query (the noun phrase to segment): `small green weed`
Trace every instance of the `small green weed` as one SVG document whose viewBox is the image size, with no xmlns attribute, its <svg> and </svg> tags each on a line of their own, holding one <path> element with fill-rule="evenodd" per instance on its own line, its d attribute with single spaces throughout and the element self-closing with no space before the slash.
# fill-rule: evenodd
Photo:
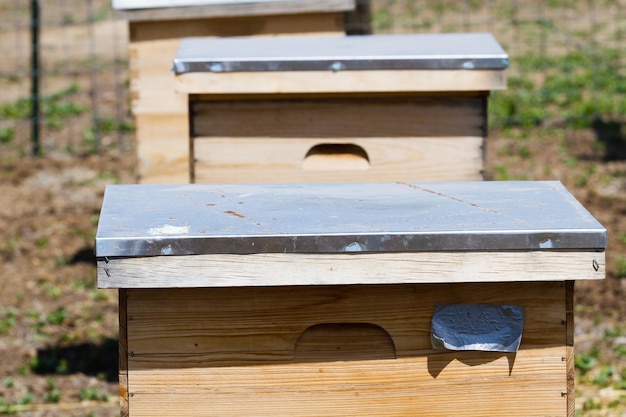
<svg viewBox="0 0 626 417">
<path fill-rule="evenodd" d="M 91 229 L 86 230 L 76 227 L 75 226 L 72 230 L 72 234 L 77 237 L 83 239 L 90 241 L 94 240 L 95 238 L 96 233 L 95 229 Z"/>
<path fill-rule="evenodd" d="M 67 118 L 85 113 L 87 109 L 83 106 L 68 100 L 80 90 L 78 84 L 74 83 L 68 87 L 41 99 L 41 114 L 44 125 L 54 130 L 58 130 L 64 127 Z M 32 103 L 30 98 L 21 98 L 12 103 L 7 104 L 0 106 L 0 119 L 21 120 L 30 118 L 32 110 Z M 9 136 L 9 133 L 4 134 Z"/>
<path fill-rule="evenodd" d="M 618 278 L 626 278 L 626 257 L 622 256 L 616 258 L 616 269 L 617 269 L 616 273 Z"/>
<path fill-rule="evenodd" d="M 75 280 L 71 282 L 71 285 L 72 289 L 77 290 L 97 290 L 96 285 L 96 280 L 91 277 L 84 277 Z"/>
<path fill-rule="evenodd" d="M 17 315 L 18 311 L 15 307 L 6 307 L 3 312 L 0 318 L 0 335 L 7 333 L 16 323 L 17 319 Z"/>
<path fill-rule="evenodd" d="M 590 351 L 579 355 L 575 355 L 575 366 L 579 371 L 582 375 L 584 375 L 595 367 L 598 359 L 599 352 L 597 348 L 592 348 Z"/>
<path fill-rule="evenodd" d="M 15 136 L 15 130 L 11 128 L 0 128 L 0 144 L 4 143 L 8 143 L 12 142 Z"/>
<path fill-rule="evenodd" d="M 48 378 L 47 383 L 46 390 L 44 394 L 44 401 L 48 403 L 58 403 L 61 398 L 61 392 L 56 386 L 56 381 L 52 378 Z"/>
<path fill-rule="evenodd" d="M 604 364 L 601 365 L 592 379 L 592 382 L 596 385 L 602 388 L 609 386 L 613 382 L 613 378 L 616 373 L 615 368 L 611 365 Z"/>
<path fill-rule="evenodd" d="M 24 393 L 19 399 L 17 403 L 19 405 L 24 405 L 33 404 L 36 400 L 36 399 L 35 395 L 29 392 Z"/>
<path fill-rule="evenodd" d="M 54 311 L 50 313 L 45 316 L 45 323 L 51 325 L 59 325 L 63 323 L 67 317 L 67 312 L 64 307 L 59 307 Z"/>
<path fill-rule="evenodd" d="M 574 180 L 574 185 L 577 187 L 584 187 L 588 184 L 589 180 L 594 173 L 596 172 L 597 168 L 594 164 L 590 166 L 585 168 L 582 174 L 577 175 Z"/>
<path fill-rule="evenodd" d="M 90 387 L 92 388 L 85 388 L 81 389 L 79 396 L 80 400 L 85 401 L 100 401 L 104 402 L 108 401 L 110 397 L 108 393 L 102 391 L 96 388 Z"/>
<path fill-rule="evenodd" d="M 495 174 L 496 174 L 494 179 L 497 180 L 504 181 L 509 180 L 510 177 L 508 171 L 507 167 L 504 165 L 498 165 L 494 167 Z"/>
<path fill-rule="evenodd" d="M 43 285 L 44 290 L 47 296 L 52 299 L 56 299 L 60 297 L 63 293 L 61 288 L 59 285 L 49 282 L 45 282 Z"/>
<path fill-rule="evenodd" d="M 35 246 L 39 249 L 45 249 L 48 247 L 49 239 L 47 236 L 43 236 L 38 238 L 37 238 L 35 242 Z"/>
<path fill-rule="evenodd" d="M 589 398 L 583 403 L 583 410 L 585 411 L 596 410 L 600 410 L 602 407 L 601 403 L 595 399 Z"/>
<path fill-rule="evenodd" d="M 19 408 L 15 406 L 17 405 L 6 401 L 3 397 L 0 396 L 0 414 L 10 415 L 11 414 L 17 414 Z"/>
</svg>

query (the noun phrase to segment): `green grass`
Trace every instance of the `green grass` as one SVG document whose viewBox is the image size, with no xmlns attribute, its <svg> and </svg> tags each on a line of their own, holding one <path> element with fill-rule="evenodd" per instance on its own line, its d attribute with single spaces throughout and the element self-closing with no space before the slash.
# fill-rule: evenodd
<svg viewBox="0 0 626 417">
<path fill-rule="evenodd" d="M 6 333 L 16 324 L 18 311 L 15 307 L 10 306 L 5 308 L 0 314 L 0 336 Z"/>
<path fill-rule="evenodd" d="M 41 98 L 41 115 L 44 125 L 54 130 L 59 130 L 65 126 L 68 117 L 81 115 L 87 111 L 85 107 L 70 100 L 79 92 L 79 85 L 73 82 L 71 85 L 64 89 L 49 95 Z M 0 106 L 0 119 L 13 120 L 22 120 L 30 118 L 32 111 L 32 100 L 29 98 L 20 98 L 14 102 Z"/>
<path fill-rule="evenodd" d="M 626 257 L 622 256 L 621 256 L 616 259 L 616 264 L 617 270 L 616 275 L 617 273 L 617 277 L 621 279 L 626 278 Z"/>
<path fill-rule="evenodd" d="M 82 388 L 79 395 L 80 400 L 85 401 L 100 401 L 104 402 L 108 401 L 110 397 L 109 394 L 96 388 Z"/>
<path fill-rule="evenodd" d="M 620 76 L 616 66 L 618 50 L 610 48 L 592 49 L 588 48 L 571 52 L 558 56 L 542 56 L 536 53 L 531 53 L 513 58 L 520 74 L 509 78 L 507 90 L 494 92 L 490 101 L 490 126 L 501 129 L 513 127 L 530 128 L 541 126 L 553 118 L 558 118 L 572 128 L 589 128 L 598 117 L 619 117 L 626 112 L 626 79 Z M 531 80 L 541 78 L 539 82 Z"/>
</svg>

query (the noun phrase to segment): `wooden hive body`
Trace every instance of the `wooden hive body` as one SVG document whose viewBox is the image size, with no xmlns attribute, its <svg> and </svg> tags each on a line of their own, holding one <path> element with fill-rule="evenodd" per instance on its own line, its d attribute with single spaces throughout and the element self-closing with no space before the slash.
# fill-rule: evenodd
<svg viewBox="0 0 626 417">
<path fill-rule="evenodd" d="M 344 14 L 355 9 L 355 0 L 264 0 L 258 1 L 200 0 L 177 3 L 180 7 L 171 7 L 172 1 L 125 1 L 113 1 L 119 18 L 128 20 L 130 37 L 129 49 L 130 83 L 132 98 L 132 111 L 135 123 L 135 134 L 139 181 L 145 183 L 189 183 L 189 132 L 187 95 L 175 93 L 175 77 L 171 69 L 171 62 L 183 37 L 275 36 L 305 34 L 339 35 L 345 33 Z"/>
<path fill-rule="evenodd" d="M 573 280 L 604 278 L 606 231 L 557 183 L 505 183 L 471 182 L 446 184 L 436 183 L 251 185 L 115 186 L 107 188 L 96 243 L 99 287 L 120 289 L 120 384 L 123 414 L 134 416 L 273 416 L 278 415 L 301 416 L 517 416 L 574 415 L 573 315 Z M 523 307 L 524 319 L 521 344 L 517 352 L 455 351 L 432 347 L 431 322 L 437 304 L 510 305 Z"/>
<path fill-rule="evenodd" d="M 443 34 L 439 35 L 376 35 L 353 37 L 291 37 L 276 39 L 184 39 L 174 61 L 178 91 L 190 96 L 191 181 L 196 183 L 255 182 L 473 181 L 483 179 L 485 142 L 487 127 L 487 98 L 491 90 L 504 88 L 507 56 L 489 34 Z"/>
</svg>

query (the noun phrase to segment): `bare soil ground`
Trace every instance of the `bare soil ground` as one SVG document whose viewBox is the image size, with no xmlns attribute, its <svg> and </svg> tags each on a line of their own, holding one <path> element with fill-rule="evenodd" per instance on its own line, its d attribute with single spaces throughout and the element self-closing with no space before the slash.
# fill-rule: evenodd
<svg viewBox="0 0 626 417">
<path fill-rule="evenodd" d="M 80 158 L 55 156 L 38 159 L 26 158 L 0 161 L 0 278 L 0 397 L 6 403 L 23 403 L 17 408 L 21 415 L 46 416 L 109 416 L 119 414 L 117 402 L 117 293 L 95 289 L 95 260 L 93 254 L 93 243 L 104 186 L 111 182 L 133 182 L 132 155 L 110 154 Z"/>
</svg>

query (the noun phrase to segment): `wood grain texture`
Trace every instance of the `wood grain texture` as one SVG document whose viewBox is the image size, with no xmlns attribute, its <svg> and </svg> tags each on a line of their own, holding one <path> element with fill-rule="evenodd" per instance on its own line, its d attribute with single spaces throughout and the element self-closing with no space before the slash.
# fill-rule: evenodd
<svg viewBox="0 0 626 417">
<path fill-rule="evenodd" d="M 253 1 L 228 1 L 214 2 L 187 0 L 183 7 L 167 7 L 173 2 L 169 1 L 152 2 L 151 8 L 140 8 L 133 6 L 138 1 L 127 1 L 117 0 L 115 8 L 120 9 L 115 12 L 117 18 L 135 21 L 174 20 L 194 18 L 208 18 L 231 17 L 275 15 L 289 15 L 307 13 L 334 13 L 352 11 L 355 7 L 355 0 L 297 0 Z"/>
<path fill-rule="evenodd" d="M 370 71 L 302 71 L 260 72 L 186 73 L 176 76 L 177 92 L 191 94 L 254 94 L 313 93 L 366 93 L 377 92 L 381 93 L 402 92 L 486 91 L 506 89 L 506 76 L 503 70 L 417 70 L 413 71 L 383 70 L 372 70 Z"/>
<path fill-rule="evenodd" d="M 257 100 L 214 102 L 192 102 L 193 175 L 196 183 L 323 182 L 404 181 L 455 181 L 482 180 L 483 164 L 483 145 L 486 120 L 484 96 L 455 97 L 445 95 L 395 98 L 344 98 L 308 100 Z M 320 146 L 355 147 L 363 151 L 341 154 L 310 154 L 313 149 Z"/>
<path fill-rule="evenodd" d="M 120 417 L 128 417 L 129 413 L 128 368 L 128 351 L 127 344 L 128 340 L 127 327 L 127 296 L 128 292 L 123 289 L 118 290 L 119 310 L 119 341 L 118 345 L 119 363 L 119 374 L 118 372 L 119 382 L 120 410 Z"/>
<path fill-rule="evenodd" d="M 245 16 L 233 18 L 202 18 L 198 16 L 193 16 L 183 21 L 177 20 L 165 20 L 130 22 L 130 35 L 132 43 L 150 41 L 180 40 L 185 37 L 218 37 L 241 36 L 276 36 L 313 34 L 317 36 L 328 35 L 340 36 L 345 34 L 342 13 L 311 13 L 309 14 L 261 16 Z M 171 69 L 175 54 L 168 56 L 167 71 Z"/>
<path fill-rule="evenodd" d="M 107 263 L 99 260 L 97 266 L 98 286 L 102 288 L 146 288 L 311 285 L 422 283 L 503 282 L 528 281 L 554 281 L 592 279 L 603 279 L 605 275 L 605 256 L 604 252 L 556 251 L 484 252 L 431 252 L 340 254 L 260 254 L 238 255 L 229 254 L 149 257 L 112 259 Z M 597 272 L 592 265 L 594 261 L 598 264 Z"/>
<path fill-rule="evenodd" d="M 189 141 L 183 139 L 189 136 L 188 118 L 185 113 L 170 112 L 172 113 L 135 114 L 135 142 L 137 157 L 137 175 L 140 183 L 158 183 L 163 184 L 172 183 L 177 184 L 190 182 Z"/>
<path fill-rule="evenodd" d="M 129 383 L 132 396 L 131 415 L 209 415 L 224 416 L 325 415 L 354 416 L 411 415 L 526 416 L 565 415 L 567 398 L 562 395 L 566 388 L 566 368 L 565 283 L 508 283 L 441 285 L 404 285 L 144 290 L 131 290 L 128 309 Z M 515 355 L 490 352 L 456 352 L 432 350 L 430 346 L 430 322 L 435 303 L 459 303 L 519 304 L 526 310 L 521 350 Z M 342 326 L 365 343 L 360 347 L 356 341 L 349 342 L 352 358 L 339 351 L 334 357 L 330 347 L 340 345 L 336 330 Z M 381 359 L 382 346 L 388 345 L 387 338 L 391 339 L 396 358 Z M 309 345 L 305 357 L 297 355 L 297 345 L 307 338 Z M 371 349 L 372 342 L 381 348 Z"/>
<path fill-rule="evenodd" d="M 575 379 L 576 375 L 575 364 L 574 334 L 575 330 L 574 315 L 574 293 L 575 281 L 566 281 L 566 288 L 566 356 L 567 378 L 567 389 L 565 393 L 567 400 L 567 417 L 575 417 Z"/>
<path fill-rule="evenodd" d="M 216 139 L 202 137 L 194 140 L 194 152 L 193 175 L 195 183 L 271 183 L 294 182 L 364 182 L 405 181 L 409 182 L 440 181 L 478 181 L 483 180 L 482 137 L 446 138 L 348 138 L 322 140 L 313 138 L 301 139 L 252 138 L 246 139 L 221 138 Z M 330 144 L 358 146 L 364 150 L 369 159 L 364 159 L 350 153 L 317 155 L 306 158 L 307 153 L 316 146 Z"/>
<path fill-rule="evenodd" d="M 524 417 L 565 416 L 565 398 L 558 392 L 563 386 L 564 368 L 559 356 L 563 350 L 559 348 L 520 352 L 516 357 L 512 375 L 508 373 L 509 367 L 508 358 L 502 357 L 492 362 L 482 363 L 465 359 L 466 355 L 452 361 L 436 379 L 427 372 L 429 365 L 436 366 L 430 358 L 411 358 L 394 360 L 345 362 L 268 366 L 248 368 L 242 367 L 181 370 L 157 370 L 133 372 L 133 416 L 303 416 L 377 416 L 455 416 L 480 417 L 489 416 Z"/>
<path fill-rule="evenodd" d="M 192 114 L 192 125 L 191 134 L 195 137 L 230 137 L 321 138 L 394 138 L 417 137 L 483 137 L 486 133 L 486 95 L 455 96 L 434 94 L 408 97 L 384 97 L 328 98 L 310 99 L 306 98 L 281 100 L 279 96 L 271 100 L 217 101 L 195 101 L 191 102 Z"/>
</svg>

